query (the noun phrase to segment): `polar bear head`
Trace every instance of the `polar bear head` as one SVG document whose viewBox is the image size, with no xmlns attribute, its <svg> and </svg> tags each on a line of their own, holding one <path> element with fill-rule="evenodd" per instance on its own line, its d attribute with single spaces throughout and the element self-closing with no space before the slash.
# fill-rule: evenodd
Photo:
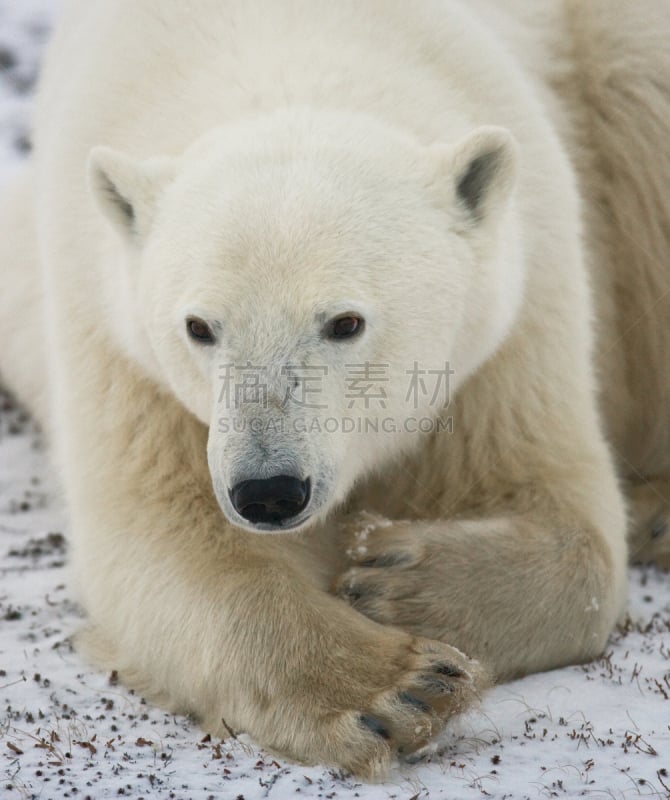
<svg viewBox="0 0 670 800">
<path fill-rule="evenodd" d="M 177 158 L 134 159 L 105 147 L 93 149 L 88 167 L 92 193 L 116 232 L 122 255 L 118 286 L 131 287 L 141 319 L 124 319 L 129 335 L 144 341 L 152 363 L 144 365 L 177 396 L 184 406 L 209 426 L 208 458 L 214 489 L 225 515 L 236 525 L 254 531 L 294 531 L 324 517 L 358 481 L 428 435 L 436 435 L 452 392 L 494 351 L 512 326 L 520 304 L 523 276 L 514 190 L 518 157 L 515 142 L 505 129 L 483 126 L 453 140 L 426 145 L 367 116 L 325 112 L 285 111 L 211 131 Z"/>
</svg>

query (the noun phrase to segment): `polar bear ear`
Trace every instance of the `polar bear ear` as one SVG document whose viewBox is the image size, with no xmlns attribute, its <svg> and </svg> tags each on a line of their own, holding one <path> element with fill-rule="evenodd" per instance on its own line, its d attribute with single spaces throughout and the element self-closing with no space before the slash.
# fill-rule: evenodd
<svg viewBox="0 0 670 800">
<path fill-rule="evenodd" d="M 124 239 L 141 244 L 149 231 L 153 220 L 156 202 L 163 189 L 174 179 L 176 168 L 173 159 L 160 157 L 139 161 L 105 146 L 98 146 L 91 151 L 88 164 L 88 179 L 90 191 L 104 215 Z"/>
<path fill-rule="evenodd" d="M 504 207 L 515 185 L 518 169 L 518 145 L 510 132 L 501 127 L 482 126 L 448 149 L 441 145 L 435 147 L 441 151 L 440 159 L 443 169 L 448 169 L 456 199 L 476 224 L 494 219 Z"/>
</svg>

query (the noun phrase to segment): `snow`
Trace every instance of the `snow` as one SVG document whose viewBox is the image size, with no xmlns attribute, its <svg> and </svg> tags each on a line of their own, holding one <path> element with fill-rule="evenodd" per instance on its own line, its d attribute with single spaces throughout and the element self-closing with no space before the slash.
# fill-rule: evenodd
<svg viewBox="0 0 670 800">
<path fill-rule="evenodd" d="M 164 713 L 83 662 L 69 641 L 82 621 L 67 563 L 67 520 L 59 504 L 40 435 L 26 415 L 0 394 L 0 798 L 173 798 L 177 800 L 216 798 L 344 798 L 422 800 L 426 798 L 640 798 L 670 798 L 670 577 L 652 568 L 631 568 L 630 618 L 611 637 L 605 656 L 594 663 L 528 677 L 492 690 L 478 710 L 454 722 L 437 749 L 418 764 L 397 766 L 385 784 L 369 786 L 329 768 L 299 766 L 261 750 L 249 739 L 211 740 L 187 718 Z M 53 0 L 0 0 L 0 182 L 2 186 L 25 153 L 31 90 L 43 43 L 58 4 Z"/>
</svg>

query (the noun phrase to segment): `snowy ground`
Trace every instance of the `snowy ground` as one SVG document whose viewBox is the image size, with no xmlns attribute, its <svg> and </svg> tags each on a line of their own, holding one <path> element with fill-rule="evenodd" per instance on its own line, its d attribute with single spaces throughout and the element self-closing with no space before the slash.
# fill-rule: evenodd
<svg viewBox="0 0 670 800">
<path fill-rule="evenodd" d="M 487 698 L 481 710 L 454 725 L 439 752 L 421 765 L 398 767 L 386 784 L 370 787 L 330 769 L 300 767 L 263 752 L 247 739 L 222 743 L 210 739 L 187 719 L 163 713 L 117 684 L 114 677 L 91 670 L 71 648 L 69 638 L 81 622 L 67 571 L 67 523 L 50 494 L 52 484 L 39 435 L 25 415 L 0 393 L 0 798 L 106 798 L 110 797 L 191 799 L 289 797 L 423 800 L 427 798 L 527 798 L 578 797 L 607 798 L 670 797 L 670 577 L 652 569 L 631 569 L 630 621 L 612 636 L 605 657 L 592 664 L 531 677 L 496 689 Z M 36 67 L 57 0 L 0 0 L 0 180 L 4 186 L 8 173 L 29 147 L 26 128 Z"/>
</svg>

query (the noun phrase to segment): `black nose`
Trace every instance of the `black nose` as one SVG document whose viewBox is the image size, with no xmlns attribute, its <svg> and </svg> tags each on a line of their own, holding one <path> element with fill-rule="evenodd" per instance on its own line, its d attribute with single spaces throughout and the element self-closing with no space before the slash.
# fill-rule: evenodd
<svg viewBox="0 0 670 800">
<path fill-rule="evenodd" d="M 246 480 L 235 485 L 230 492 L 231 501 L 237 512 L 247 520 L 253 523 L 261 522 L 278 524 L 296 515 L 308 505 L 310 493 L 310 478 L 304 481 L 288 475 L 277 475 L 270 478 Z"/>
</svg>

